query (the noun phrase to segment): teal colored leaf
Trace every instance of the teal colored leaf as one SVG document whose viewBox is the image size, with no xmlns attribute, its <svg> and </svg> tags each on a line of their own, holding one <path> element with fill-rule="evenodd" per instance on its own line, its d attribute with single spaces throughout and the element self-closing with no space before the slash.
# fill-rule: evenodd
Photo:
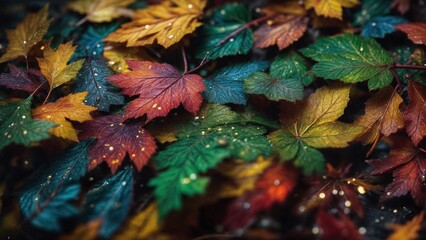
<svg viewBox="0 0 426 240">
<path fill-rule="evenodd" d="M 0 150 L 11 143 L 22 144 L 28 147 L 31 143 L 46 139 L 50 137 L 48 130 L 57 125 L 53 123 L 46 121 L 33 120 L 31 114 L 30 110 L 31 106 L 32 94 L 29 97 L 21 102 L 12 102 L 5 104 L 7 105 L 0 106 Z"/>
<path fill-rule="evenodd" d="M 270 69 L 270 75 L 273 77 L 283 79 L 289 78 L 298 80 L 300 82 L 305 86 L 309 85 L 313 80 L 313 76 L 308 73 L 308 64 L 306 60 L 299 54 L 293 51 L 292 52 L 276 57 L 272 63 Z"/>
<path fill-rule="evenodd" d="M 94 27 L 93 26 L 89 26 L 86 32 L 81 35 L 81 39 L 78 42 L 78 47 L 72 58 L 73 59 L 91 57 L 97 57 L 102 55 L 105 43 L 103 41 L 104 38 L 112 32 L 117 29 L 119 25 L 115 24 L 110 24 L 106 25 L 102 25 Z"/>
<path fill-rule="evenodd" d="M 102 111 L 109 111 L 110 105 L 124 105 L 124 98 L 120 92 L 120 89 L 105 79 L 115 73 L 107 66 L 106 61 L 102 58 L 87 58 L 83 66 L 80 70 L 75 80 L 76 84 L 73 92 L 79 92 L 90 91 L 85 100 L 85 103 L 95 107 Z"/>
<path fill-rule="evenodd" d="M 391 33 L 395 31 L 395 26 L 399 24 L 405 23 L 408 21 L 407 20 L 401 17 L 393 16 L 387 16 L 383 17 L 376 17 L 372 19 L 365 24 L 364 25 L 362 29 L 361 35 L 366 37 L 379 38 L 384 38 L 386 34 Z"/>
<path fill-rule="evenodd" d="M 110 239 L 111 235 L 119 228 L 126 218 L 129 211 L 132 198 L 133 182 L 133 175 L 131 167 L 127 167 L 114 175 L 96 184 L 86 195 L 83 205 L 83 211 L 84 221 L 86 222 L 97 219 L 101 219 L 101 225 L 99 231 L 99 236 L 103 239 Z"/>
<path fill-rule="evenodd" d="M 68 39 L 72 33 L 81 32 L 81 28 L 76 28 L 76 24 L 81 18 L 81 16 L 77 14 L 73 13 L 67 13 L 62 15 L 54 21 L 52 23 L 50 27 L 49 26 L 49 30 L 46 34 L 45 39 L 49 39 L 53 38 L 51 45 L 52 48 L 56 48 L 60 44 L 66 41 L 67 37 Z"/>
<path fill-rule="evenodd" d="M 387 15 L 390 11 L 390 7 L 392 3 L 393 0 L 365 0 L 361 1 L 361 9 L 355 15 L 354 22 L 354 26 L 361 26 L 363 25 L 374 17 Z"/>
<path fill-rule="evenodd" d="M 57 232 L 61 230 L 60 219 L 66 218 L 78 215 L 78 209 L 70 202 L 77 199 L 80 192 L 80 186 L 79 182 L 80 178 L 86 174 L 88 158 L 88 148 L 93 139 L 88 139 L 72 146 L 66 150 L 51 162 L 46 163 L 39 168 L 25 183 L 22 190 L 19 194 L 19 198 L 20 208 L 24 217 L 35 226 L 44 230 Z"/>
<path fill-rule="evenodd" d="M 274 101 L 285 100 L 294 102 L 294 101 L 302 99 L 304 95 L 303 92 L 303 85 L 299 80 L 290 78 L 288 79 L 281 79 L 272 77 L 265 73 L 261 72 L 256 72 L 249 77 L 244 80 L 245 88 L 246 92 L 252 94 L 263 94 L 269 99 Z"/>
<path fill-rule="evenodd" d="M 339 80 L 348 83 L 354 83 L 368 80 L 368 86 L 370 90 L 378 89 L 390 85 L 393 76 L 389 69 L 389 65 L 394 63 L 388 54 L 376 41 L 351 34 L 345 34 L 341 36 L 322 38 L 310 46 L 301 50 L 304 55 L 313 59 L 318 62 L 313 66 L 312 71 L 313 74 L 326 79 Z"/>
<path fill-rule="evenodd" d="M 269 138 L 274 140 L 274 146 L 276 150 L 280 155 L 280 159 L 286 161 L 293 160 L 294 164 L 302 168 L 305 175 L 311 174 L 315 172 L 319 173 L 323 171 L 325 163 L 324 157 L 320 151 L 307 145 L 301 140 L 297 139 L 290 135 L 284 133 L 279 130 L 269 135 Z"/>
<path fill-rule="evenodd" d="M 253 44 L 253 31 L 249 28 L 243 30 L 234 36 L 227 38 L 231 33 L 244 26 L 252 17 L 250 12 L 244 4 L 232 3 L 231 4 L 227 4 L 220 8 L 214 11 L 212 15 L 203 26 L 200 30 L 200 37 L 197 42 L 198 47 L 196 52 L 196 56 L 201 59 L 205 58 L 209 59 L 213 59 L 240 54 L 246 54 L 250 51 Z"/>
<path fill-rule="evenodd" d="M 265 61 L 255 61 L 253 62 L 240 64 L 224 68 L 225 69 L 220 70 L 215 74 L 204 80 L 206 87 L 204 94 L 205 98 L 210 102 L 215 103 L 230 103 L 241 104 L 245 105 L 247 101 L 247 97 L 244 92 L 244 78 L 248 77 L 253 73 L 258 71 L 262 71 L 268 68 L 268 63 Z"/>
</svg>

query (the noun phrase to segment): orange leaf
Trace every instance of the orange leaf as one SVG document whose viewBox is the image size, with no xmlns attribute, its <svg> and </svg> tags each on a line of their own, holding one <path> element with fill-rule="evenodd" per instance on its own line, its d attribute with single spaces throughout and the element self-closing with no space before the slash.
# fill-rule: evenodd
<svg viewBox="0 0 426 240">
<path fill-rule="evenodd" d="M 417 44 L 421 44 L 426 45 L 426 23 L 416 22 L 412 23 L 402 24 L 396 26 L 395 28 L 406 33 L 411 41 Z"/>
<path fill-rule="evenodd" d="M 396 224 L 391 225 L 392 230 L 393 228 L 393 233 L 386 239 L 388 240 L 402 240 L 400 239 L 409 240 L 414 240 L 419 239 L 418 231 L 420 230 L 424 217 L 424 212 L 421 212 L 421 213 L 414 217 L 409 221 L 402 225 Z"/>
</svg>

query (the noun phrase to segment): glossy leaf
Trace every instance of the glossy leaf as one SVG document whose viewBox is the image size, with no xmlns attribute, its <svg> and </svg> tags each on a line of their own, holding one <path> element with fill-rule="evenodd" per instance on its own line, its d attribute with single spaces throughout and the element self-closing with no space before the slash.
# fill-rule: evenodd
<svg viewBox="0 0 426 240">
<path fill-rule="evenodd" d="M 394 63 L 387 53 L 378 43 L 371 39 L 360 37 L 350 34 L 345 34 L 341 36 L 323 38 L 307 48 L 301 50 L 304 55 L 313 59 L 318 62 L 314 65 L 312 70 L 313 74 L 326 79 L 339 80 L 349 83 L 354 83 L 368 80 L 368 85 L 370 90 L 378 89 L 390 85 L 393 76 L 389 69 L 389 65 Z"/>
<path fill-rule="evenodd" d="M 103 1 L 95 0 L 75 0 L 67 5 L 69 8 L 80 13 L 81 14 L 85 14 L 87 19 L 92 22 L 108 22 L 112 20 L 121 16 L 121 11 L 119 11 L 134 2 L 136 0 L 101 0 Z"/>
<path fill-rule="evenodd" d="M 379 38 L 384 38 L 386 34 L 387 34 L 391 33 L 395 31 L 395 26 L 402 23 L 406 23 L 408 21 L 407 20 L 401 17 L 393 16 L 386 16 L 382 17 L 376 17 L 367 22 L 363 27 L 361 32 L 362 36 L 368 37 Z"/>
<path fill-rule="evenodd" d="M 107 64 L 104 59 L 98 58 L 97 59 L 87 58 L 83 66 L 80 70 L 75 80 L 76 84 L 73 92 L 79 92 L 88 91 L 89 93 L 86 98 L 84 102 L 91 106 L 95 107 L 102 111 L 108 111 L 111 105 L 124 105 L 124 97 L 120 94 L 119 89 L 108 81 L 107 82 L 107 77 L 111 76 L 115 73 L 107 66 Z"/>
</svg>

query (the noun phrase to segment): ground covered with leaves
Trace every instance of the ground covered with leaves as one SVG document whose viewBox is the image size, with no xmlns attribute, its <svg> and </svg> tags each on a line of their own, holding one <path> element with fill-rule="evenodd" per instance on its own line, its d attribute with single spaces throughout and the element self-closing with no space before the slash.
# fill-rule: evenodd
<svg viewBox="0 0 426 240">
<path fill-rule="evenodd" d="M 425 239 L 424 209 L 426 201 L 426 14 L 426 3 L 422 0 L 287 0 L 232 1 L 222 0 L 110 0 L 34 1 L 15 0 L 1 2 L 0 17 L 0 185 L 1 200 L 0 239 L 318 239 L 349 240 L 372 239 Z"/>
</svg>

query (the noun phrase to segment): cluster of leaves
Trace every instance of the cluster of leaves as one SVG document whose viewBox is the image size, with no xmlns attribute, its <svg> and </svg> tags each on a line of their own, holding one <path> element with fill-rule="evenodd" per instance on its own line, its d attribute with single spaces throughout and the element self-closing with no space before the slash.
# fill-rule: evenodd
<svg viewBox="0 0 426 240">
<path fill-rule="evenodd" d="M 0 83 L 0 188 L 2 192 L 1 229 L 8 234 L 32 234 L 31 238 L 96 239 L 179 239 L 238 236 L 257 239 L 291 238 L 352 239 L 417 239 L 423 222 L 426 199 L 426 66 L 426 21 L 422 4 L 403 0 L 339 0 L 237 1 L 177 0 L 149 1 L 123 0 L 73 0 L 63 4 L 34 4 L 38 11 L 16 8 L 13 2 L 7 4 L 6 11 L 17 10 L 26 17 L 11 22 L 11 28 L 1 32 Z M 381 220 L 391 224 L 377 226 Z"/>
</svg>

